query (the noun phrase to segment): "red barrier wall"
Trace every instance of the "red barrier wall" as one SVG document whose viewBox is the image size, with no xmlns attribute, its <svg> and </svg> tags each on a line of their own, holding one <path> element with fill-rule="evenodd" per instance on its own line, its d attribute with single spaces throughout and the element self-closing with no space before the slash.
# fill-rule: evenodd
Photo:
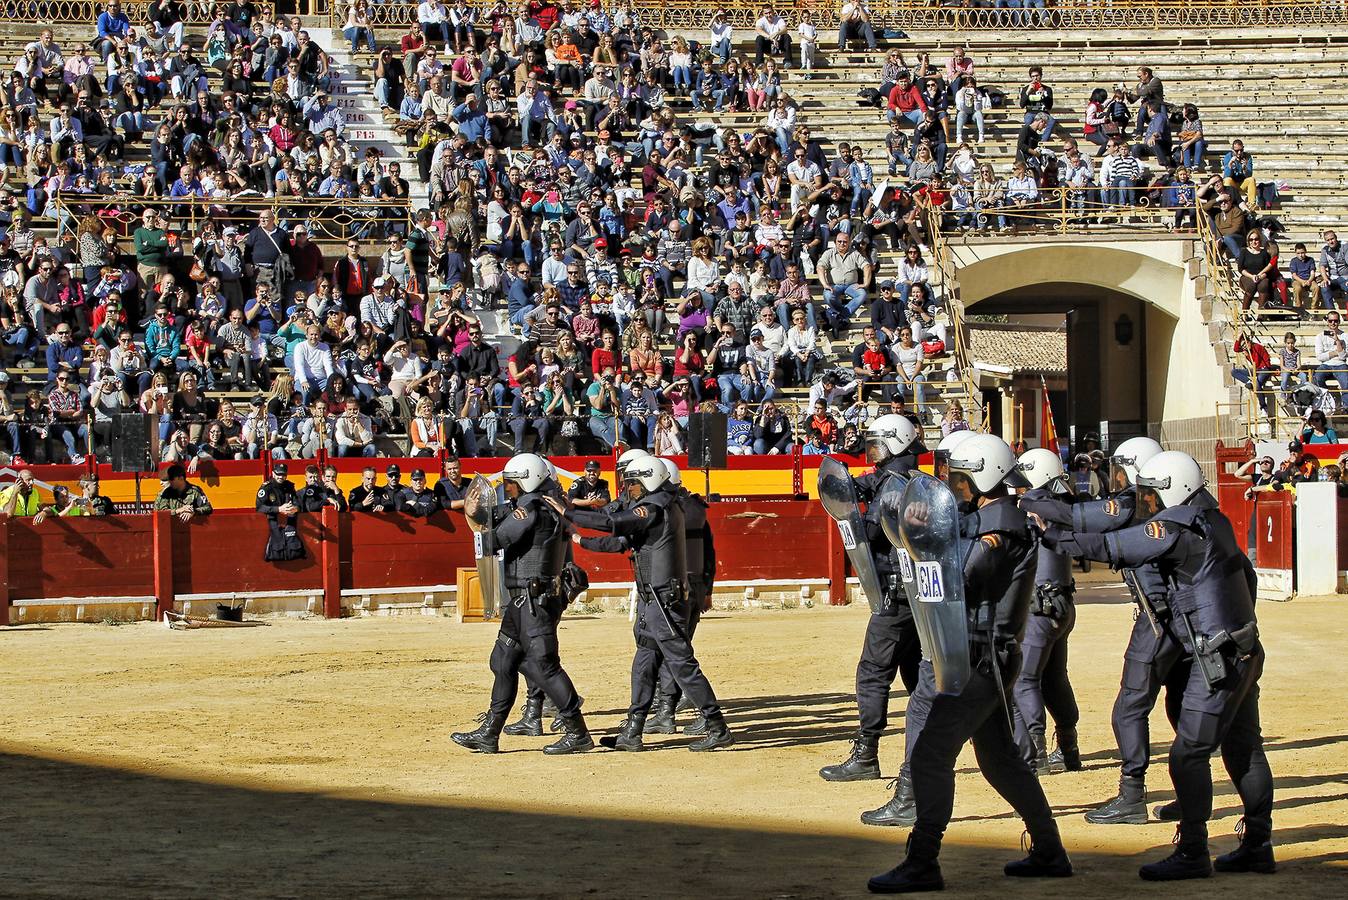
<svg viewBox="0 0 1348 900">
<path fill-rule="evenodd" d="M 171 609 L 177 595 L 300 590 L 322 591 L 327 615 L 339 615 L 341 590 L 393 588 L 455 583 L 456 569 L 473 565 L 472 536 L 461 515 L 439 512 L 427 520 L 392 514 L 339 514 L 331 510 L 300 517 L 300 533 L 309 552 L 305 560 L 277 563 L 262 560 L 269 529 L 263 516 L 249 510 L 219 510 L 210 516 L 183 523 L 162 512 L 151 515 L 53 519 L 36 526 L 30 519 L 0 517 L 0 575 L 5 576 L 5 588 L 0 591 L 0 625 L 8 621 L 8 605 L 15 600 L 61 597 L 154 596 L 161 611 Z M 708 515 L 716 538 L 719 579 L 829 579 L 831 601 L 841 602 L 844 595 L 842 552 L 834 526 L 816 502 L 770 501 L 730 501 L 713 504 Z M 631 579 L 631 567 L 624 555 L 591 553 L 577 548 L 576 558 L 595 582 L 619 582 Z"/>
<path fill-rule="evenodd" d="M 1293 539 L 1294 531 L 1294 495 L 1284 491 L 1265 491 L 1256 493 L 1254 508 L 1254 561 L 1257 568 L 1293 571 L 1295 567 Z"/>
</svg>

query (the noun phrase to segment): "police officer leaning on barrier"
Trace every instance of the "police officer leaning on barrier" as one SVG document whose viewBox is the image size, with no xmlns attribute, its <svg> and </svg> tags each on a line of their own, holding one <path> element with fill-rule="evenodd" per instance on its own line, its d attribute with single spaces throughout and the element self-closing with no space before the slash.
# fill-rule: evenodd
<svg viewBox="0 0 1348 900">
<path fill-rule="evenodd" d="M 272 465 L 271 476 L 258 491 L 255 508 L 268 518 L 269 535 L 263 558 L 268 561 L 281 561 L 301 559 L 307 555 L 298 533 L 297 522 L 300 510 L 299 497 L 294 485 L 288 481 L 288 466 L 281 461 Z"/>
<path fill-rule="evenodd" d="M 1125 567 L 1124 576 L 1139 606 L 1125 653 L 1120 687 L 1111 716 L 1121 760 L 1120 786 L 1117 795 L 1084 815 L 1091 824 L 1141 824 L 1147 821 L 1145 778 L 1150 759 L 1149 717 L 1163 686 L 1167 689 L 1166 712 L 1173 726 L 1178 721 L 1179 703 L 1189 672 L 1182 648 L 1168 629 L 1169 615 L 1166 597 L 1169 588 L 1156 565 L 1146 564 L 1133 568 Z M 1147 516 L 1136 511 L 1136 496 L 1133 486 L 1139 468 L 1163 450 L 1155 440 L 1140 436 L 1123 442 L 1109 458 L 1110 497 L 1071 504 L 1060 499 L 1022 498 L 1021 509 L 1076 532 L 1108 533 L 1143 522 Z M 1075 747 L 1064 743 L 1059 733 L 1059 747 L 1049 758 L 1050 767 L 1068 762 Z M 1172 818 L 1179 810 L 1175 803 L 1158 809 L 1159 818 Z"/>
<path fill-rule="evenodd" d="M 1020 664 L 1018 642 L 1028 614 L 1037 560 L 1035 540 L 1009 488 L 1024 486 L 1010 447 L 997 436 L 977 433 L 950 451 L 948 482 L 964 513 L 977 515 L 968 525 L 975 535 L 964 558 L 963 585 L 971 672 L 959 693 L 937 693 L 933 664 L 924 659 L 916 693 L 930 701 L 929 712 L 909 754 L 917 813 L 904 861 L 894 869 L 871 879 L 867 887 L 874 893 L 904 893 L 944 889 L 944 883 L 938 859 L 942 838 L 953 811 L 956 760 L 965 743 L 972 740 L 980 770 L 1023 820 L 1032 843 L 1028 857 L 1005 865 L 1005 875 L 1021 877 L 1067 877 L 1073 871 L 1042 788 L 1022 757 L 1008 728 L 1006 686 L 1013 681 Z M 905 521 L 922 528 L 928 512 L 917 504 L 902 511 Z"/>
<path fill-rule="evenodd" d="M 401 488 L 395 498 L 397 511 L 407 515 L 427 518 L 440 509 L 438 496 L 426 485 L 427 477 L 424 470 L 417 468 L 410 473 L 410 484 Z"/>
<path fill-rule="evenodd" d="M 707 517 L 708 504 L 703 498 L 683 486 L 679 469 L 671 460 L 660 459 L 667 472 L 669 489 L 674 493 L 684 515 L 685 554 L 688 573 L 688 601 L 685 607 L 687 618 L 684 624 L 685 633 L 691 645 L 702 614 L 710 608 L 716 561 L 714 539 Z M 674 734 L 677 730 L 676 713 L 684 696 L 666 660 L 662 664 L 659 677 L 659 697 L 654 715 L 647 718 L 643 733 Z M 701 735 L 706 733 L 706 721 L 700 717 L 684 729 L 686 734 Z M 691 701 L 685 701 L 686 708 L 691 708 Z"/>
<path fill-rule="evenodd" d="M 321 512 L 326 505 L 341 511 L 344 505 L 343 500 L 339 492 L 334 496 L 328 486 L 323 483 L 319 468 L 315 465 L 308 465 L 305 470 L 305 486 L 299 489 L 296 502 L 300 511 L 314 513 Z"/>
<path fill-rule="evenodd" d="M 734 743 L 717 699 L 694 654 L 682 624 L 687 620 L 687 567 L 683 509 L 668 485 L 668 471 L 658 458 L 646 455 L 633 459 L 622 472 L 627 506 L 612 513 L 571 509 L 565 515 L 578 526 L 611 534 L 612 538 L 573 538 L 584 547 L 599 552 L 631 552 L 638 596 L 635 635 L 637 646 L 632 667 L 632 696 L 627 716 L 618 735 L 600 740 L 607 746 L 630 751 L 643 750 L 642 729 L 655 698 L 657 675 L 664 661 L 679 687 L 701 713 L 706 723 L 706 734 L 688 747 L 694 751 L 709 751 Z M 559 512 L 564 508 L 553 500 Z"/>
<path fill-rule="evenodd" d="M 1106 534 L 1075 533 L 1047 524 L 1043 542 L 1064 552 L 1106 562 L 1117 568 L 1154 564 L 1169 583 L 1170 633 L 1193 658 L 1168 760 L 1180 809 L 1176 850 L 1164 860 L 1142 866 L 1139 874 L 1146 880 L 1177 880 L 1209 876 L 1214 868 L 1208 852 L 1207 822 L 1212 812 L 1211 755 L 1220 748 L 1225 766 L 1244 804 L 1243 833 L 1238 849 L 1217 858 L 1216 869 L 1225 872 L 1273 872 L 1276 865 L 1271 844 L 1273 783 L 1263 746 L 1258 705 L 1260 679 L 1265 655 L 1259 639 L 1254 606 L 1256 582 L 1253 566 L 1238 546 L 1231 524 L 1208 491 L 1200 466 L 1186 453 L 1166 450 L 1147 461 L 1136 475 L 1136 505 L 1146 523 Z"/>
<path fill-rule="evenodd" d="M 853 480 L 858 500 L 869 504 L 864 519 L 866 535 L 885 596 L 879 611 L 870 615 L 856 672 L 856 695 L 860 725 L 849 756 L 844 762 L 822 768 L 818 774 L 827 781 L 850 781 L 881 778 L 878 756 L 879 739 L 887 725 L 889 694 L 896 674 L 900 675 L 910 697 L 917 684 L 921 647 L 901 578 L 898 554 L 880 525 L 878 504 L 873 502 L 892 478 L 906 479 L 917 466 L 918 433 L 912 423 L 903 415 L 889 414 L 873 419 L 865 434 L 865 454 L 875 470 Z M 906 765 L 901 771 L 896 794 L 900 801 L 896 810 L 888 810 L 889 804 L 874 813 L 907 811 L 911 816 L 911 787 Z M 878 821 L 867 824 L 890 824 Z"/>
<path fill-rule="evenodd" d="M 1022 666 L 1012 691 L 1016 702 L 1016 737 L 1023 753 L 1039 776 L 1082 769 L 1077 737 L 1079 710 L 1068 674 L 1068 638 L 1076 624 L 1075 585 L 1071 572 L 1072 558 L 1041 543 L 1038 547 L 1034 597 L 1021 646 Z M 1049 449 L 1039 448 L 1022 453 L 1017 465 L 1029 484 L 1021 499 L 1048 499 L 1071 494 L 1060 456 Z M 1053 717 L 1059 748 L 1051 762 L 1046 749 L 1046 711 Z"/>
<path fill-rule="evenodd" d="M 559 662 L 556 623 L 564 602 L 559 579 L 565 557 L 566 527 L 559 513 L 538 493 L 550 475 L 543 459 L 534 454 L 518 454 L 508 462 L 502 474 L 507 503 L 494 506 L 491 538 L 504 553 L 505 586 L 511 601 L 502 613 L 500 631 L 489 662 L 494 678 L 490 708 L 475 731 L 451 734 L 452 740 L 470 750 L 497 753 L 499 737 L 518 690 L 519 675 L 523 670 L 557 707 L 565 729 L 564 737 L 544 748 L 545 754 L 556 755 L 587 751 L 595 746 L 580 711 L 581 699 Z"/>
</svg>

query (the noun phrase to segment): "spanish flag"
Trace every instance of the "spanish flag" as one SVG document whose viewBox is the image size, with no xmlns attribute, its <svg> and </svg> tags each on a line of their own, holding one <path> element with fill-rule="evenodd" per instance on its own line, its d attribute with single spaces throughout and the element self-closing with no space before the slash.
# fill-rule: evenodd
<svg viewBox="0 0 1348 900">
<path fill-rule="evenodd" d="M 1041 446 L 1056 454 L 1059 454 L 1059 442 L 1048 390 L 1043 376 L 1041 376 Z"/>
</svg>

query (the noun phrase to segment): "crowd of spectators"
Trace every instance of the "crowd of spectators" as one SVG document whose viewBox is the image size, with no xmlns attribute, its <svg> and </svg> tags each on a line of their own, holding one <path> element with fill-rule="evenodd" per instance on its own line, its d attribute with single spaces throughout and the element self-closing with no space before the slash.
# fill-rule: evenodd
<svg viewBox="0 0 1348 900">
<path fill-rule="evenodd" d="M 788 71 L 808 78 L 822 61 L 823 43 L 808 9 L 787 16 L 764 4 L 749 35 L 717 9 L 703 41 L 657 33 L 628 2 L 528 0 L 516 9 L 423 1 L 396 45 L 382 40 L 365 0 L 343 6 L 344 36 L 369 70 L 384 117 L 408 142 L 407 171 L 374 148 L 356 152 L 340 104 L 341 70 L 295 19 L 249 2 L 214 5 L 196 22 L 180 0 L 156 0 L 135 24 L 114 0 L 101 11 L 87 41 L 62 48 L 49 30 L 22 51 L 0 111 L 0 163 L 28 182 L 0 244 L 0 339 L 7 364 L 47 369 L 46 385 L 0 406 L 1 440 L 20 458 L 103 451 L 115 413 L 135 409 L 156 416 L 162 461 L 329 454 L 376 456 L 395 438 L 413 455 L 489 454 L 568 441 L 566 449 L 680 445 L 689 414 L 714 409 L 730 416 L 732 446 L 781 452 L 775 430 L 756 437 L 762 418 L 787 417 L 792 441 L 833 450 L 889 400 L 901 398 L 925 426 L 941 423 L 935 400 L 956 372 L 943 302 L 929 271 L 931 210 L 946 227 L 1010 229 L 1031 218 L 1045 192 L 1061 186 L 1084 218 L 1108 207 L 1117 218 L 1144 201 L 1174 209 L 1173 227 L 1193 226 L 1195 202 L 1208 211 L 1254 302 L 1277 294 L 1276 254 L 1260 268 L 1256 208 L 1270 204 L 1239 141 L 1208 180 L 1192 181 L 1210 162 L 1197 108 L 1169 109 L 1159 76 L 1141 67 L 1135 85 L 1092 94 L 1080 143 L 1056 121 L 1053 88 L 1036 65 L 1017 94 L 979 84 L 975 60 L 957 46 L 943 66 L 890 49 L 868 98 L 890 123 L 883 158 L 869 158 L 865 147 L 822 143 L 782 84 Z M 1024 114 L 1007 178 L 982 155 L 988 108 L 1016 102 Z M 842 6 L 837 44 L 878 42 L 864 1 Z M 337 260 L 325 256 L 317 223 L 339 206 L 346 247 Z M 690 115 L 701 110 L 762 112 L 761 125 L 718 127 Z M 843 429 L 816 428 L 815 390 L 831 375 L 829 413 Z M 409 175 L 429 188 L 426 208 L 412 209 Z M 779 395 L 789 387 L 811 394 L 801 408 Z M 53 241 L 33 231 L 34 218 L 57 227 Z"/>
<path fill-rule="evenodd" d="M 786 386 L 807 389 L 832 367 L 831 352 L 855 322 L 876 326 L 838 370 L 870 401 L 905 396 L 920 416 L 946 374 L 927 359 L 948 359 L 944 314 L 927 276 L 921 194 L 875 188 L 861 148 L 826 150 L 782 94 L 780 72 L 815 61 L 816 31 L 763 7 L 751 61 L 719 12 L 707 44 L 660 38 L 627 3 L 559 6 L 534 0 L 517 13 L 427 2 L 397 46 L 381 45 L 364 3 L 351 6 L 345 32 L 354 49 L 371 49 L 375 95 L 409 143 L 409 164 L 429 187 L 429 205 L 412 213 L 400 163 L 353 150 L 342 108 L 332 101 L 342 74 L 296 20 L 250 3 L 211 6 L 208 22 L 190 22 L 184 3 L 160 0 L 135 24 L 114 0 L 101 11 L 88 41 L 62 48 L 49 29 L 22 52 L 0 121 L 0 158 L 29 183 L 0 244 L 0 336 L 7 365 L 46 370 L 45 384 L 0 407 L 7 449 L 17 458 L 82 460 L 88 446 L 103 453 L 117 412 L 138 410 L 156 417 L 161 462 L 281 456 L 382 454 L 393 435 L 414 455 L 501 453 L 528 444 L 681 446 L 689 413 L 714 409 L 729 415 L 736 440 L 777 453 L 808 436 L 809 411 L 773 398 Z M 764 109 L 770 124 L 746 134 L 694 125 L 674 112 L 685 105 Z M 337 202 L 348 211 L 346 253 L 326 259 L 314 221 Z M 864 5 L 849 4 L 841 39 L 875 40 Z M 892 278 L 881 278 L 880 243 L 910 251 Z M 517 348 L 507 352 L 487 340 L 502 307 Z M 743 442 L 742 410 L 762 433 Z M 56 225 L 56 239 L 34 233 L 34 222 Z"/>
</svg>

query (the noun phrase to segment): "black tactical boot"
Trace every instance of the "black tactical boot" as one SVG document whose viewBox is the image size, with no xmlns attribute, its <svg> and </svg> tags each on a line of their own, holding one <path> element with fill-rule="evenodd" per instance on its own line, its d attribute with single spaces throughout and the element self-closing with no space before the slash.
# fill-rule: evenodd
<svg viewBox="0 0 1348 900">
<path fill-rule="evenodd" d="M 937 848 L 919 850 L 918 843 L 911 834 L 908 840 L 906 857 L 897 867 L 886 873 L 869 878 L 867 888 L 872 893 L 889 894 L 940 891 L 944 889 L 944 883 L 937 857 Z"/>
<path fill-rule="evenodd" d="M 1048 755 L 1049 774 L 1060 774 L 1067 771 L 1079 771 L 1083 768 L 1075 728 L 1071 729 L 1062 729 L 1056 732 L 1057 749 Z"/>
<path fill-rule="evenodd" d="M 622 724 L 617 735 L 607 736 L 600 739 L 600 744 L 606 748 L 635 752 L 642 751 L 644 747 L 642 740 L 642 732 L 646 717 L 644 713 L 631 713 Z"/>
<path fill-rule="evenodd" d="M 1269 835 L 1265 833 L 1255 833 L 1245 829 L 1245 821 L 1242 817 L 1235 830 L 1242 837 L 1237 849 L 1217 857 L 1214 863 L 1215 871 L 1227 873 L 1247 873 L 1274 874 L 1277 868 Z"/>
<path fill-rule="evenodd" d="M 1181 809 L 1177 799 L 1165 804 L 1154 807 L 1152 813 L 1155 818 L 1160 821 L 1171 822 L 1178 822 L 1181 818 Z"/>
<path fill-rule="evenodd" d="M 504 733 L 511 736 L 543 736 L 541 716 L 542 701 L 530 699 L 524 704 L 522 717 L 516 722 L 506 725 L 504 729 Z"/>
<path fill-rule="evenodd" d="M 844 782 L 879 779 L 881 774 L 877 756 L 879 736 L 870 736 L 859 733 L 853 740 L 849 757 L 842 763 L 824 767 L 819 770 L 820 777 L 829 782 Z"/>
<path fill-rule="evenodd" d="M 1118 795 L 1100 807 L 1085 814 L 1085 820 L 1092 824 L 1145 824 L 1148 820 L 1145 799 L 1145 780 L 1139 777 L 1122 776 Z"/>
<path fill-rule="evenodd" d="M 1046 739 L 1044 733 L 1030 732 L 1029 737 L 1033 750 L 1034 756 L 1032 764 L 1032 769 L 1037 777 L 1045 777 L 1050 774 L 1050 765 L 1046 747 Z"/>
<path fill-rule="evenodd" d="M 889 784 L 894 790 L 894 796 L 887 803 L 876 809 L 862 813 L 860 818 L 863 824 L 878 826 L 897 826 L 910 827 L 916 822 L 916 807 L 909 774 L 901 770 L 899 777 L 891 780 Z"/>
<path fill-rule="evenodd" d="M 504 724 L 504 716 L 495 716 L 490 711 L 480 715 L 477 720 L 481 723 L 475 731 L 451 733 L 451 738 L 454 742 L 468 749 L 485 753 L 497 753 L 499 749 L 498 744 L 498 739 Z"/>
<path fill-rule="evenodd" d="M 684 735 L 699 736 L 707 734 L 707 724 L 705 719 L 700 713 L 697 718 L 691 723 L 683 728 Z"/>
<path fill-rule="evenodd" d="M 644 728 L 644 734 L 677 734 L 675 719 L 675 705 L 672 697 L 661 695 L 658 700 L 654 713 L 646 722 Z"/>
<path fill-rule="evenodd" d="M 1072 863 L 1060 841 L 1056 840 L 1050 841 L 1032 843 L 1026 858 L 1004 864 L 1004 874 L 1011 877 L 1042 878 L 1061 878 L 1070 877 L 1073 873 Z"/>
<path fill-rule="evenodd" d="M 734 743 L 734 738 L 727 725 L 723 716 L 718 713 L 704 718 L 705 736 L 689 745 L 689 750 L 695 752 L 709 751 L 729 746 Z"/>
<path fill-rule="evenodd" d="M 543 753 L 550 755 L 562 755 L 587 751 L 594 748 L 594 742 L 585 724 L 583 717 L 578 713 L 571 717 L 564 720 L 566 729 L 562 738 L 544 748 Z"/>
<path fill-rule="evenodd" d="M 676 706 L 676 712 L 684 712 L 693 711 L 696 709 L 690 699 L 685 695 L 681 697 Z"/>
<path fill-rule="evenodd" d="M 1211 877 L 1213 870 L 1207 845 L 1205 828 L 1201 833 L 1186 834 L 1183 824 L 1177 829 L 1175 839 L 1176 849 L 1170 856 L 1158 862 L 1146 864 L 1140 867 L 1139 874 L 1143 880 L 1154 881 L 1172 881 Z"/>
</svg>

